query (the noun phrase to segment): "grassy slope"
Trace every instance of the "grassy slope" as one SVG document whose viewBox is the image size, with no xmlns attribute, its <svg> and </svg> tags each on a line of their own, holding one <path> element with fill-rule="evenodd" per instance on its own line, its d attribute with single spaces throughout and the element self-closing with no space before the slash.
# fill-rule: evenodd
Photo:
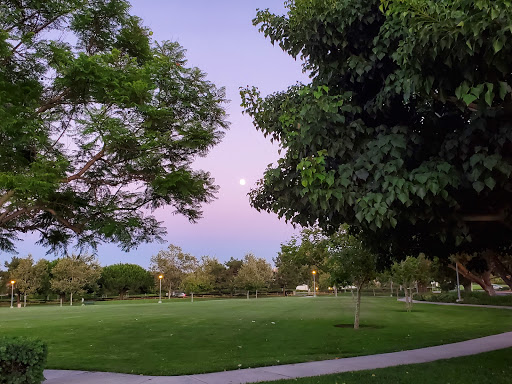
<svg viewBox="0 0 512 384">
<path fill-rule="evenodd" d="M 416 305 L 413 313 L 405 313 L 403 304 L 389 298 L 363 298 L 362 311 L 362 329 L 358 331 L 347 328 L 337 328 L 332 325 L 352 322 L 353 304 L 349 297 L 337 298 L 287 298 L 190 302 L 186 301 L 173 301 L 160 304 L 128 304 L 63 307 L 37 307 L 21 309 L 0 308 L 0 334 L 38 336 L 49 343 L 48 368 L 114 371 L 155 375 L 174 375 L 231 369 L 280 364 L 395 351 L 452 342 L 512 330 L 512 311 L 508 310 L 452 307 L 429 305 Z"/>
<path fill-rule="evenodd" d="M 479 383 L 510 384 L 512 375 L 512 348 L 471 356 L 438 361 L 430 363 L 411 365 L 364 371 L 289 380 L 275 381 L 261 384 L 376 384 L 430 384 L 437 383 L 460 384 Z"/>
</svg>

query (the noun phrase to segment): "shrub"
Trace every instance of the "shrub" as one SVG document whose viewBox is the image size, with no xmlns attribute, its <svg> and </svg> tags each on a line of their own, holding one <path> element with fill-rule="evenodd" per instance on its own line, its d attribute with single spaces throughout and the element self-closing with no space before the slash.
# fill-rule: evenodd
<svg viewBox="0 0 512 384">
<path fill-rule="evenodd" d="M 39 340 L 28 339 L 19 337 L 2 337 L 0 340 L 0 384 L 38 384 L 44 381 L 44 377 L 43 372 L 47 356 L 47 347 L 45 343 Z"/>
<path fill-rule="evenodd" d="M 512 295 L 504 296 L 490 296 L 484 292 L 474 292 L 466 293 L 462 292 L 462 304 L 496 305 L 508 306 L 512 306 Z M 457 297 L 457 292 L 448 292 L 450 293 L 432 294 L 414 294 L 413 298 L 420 301 L 439 302 L 452 303 L 456 303 Z"/>
</svg>

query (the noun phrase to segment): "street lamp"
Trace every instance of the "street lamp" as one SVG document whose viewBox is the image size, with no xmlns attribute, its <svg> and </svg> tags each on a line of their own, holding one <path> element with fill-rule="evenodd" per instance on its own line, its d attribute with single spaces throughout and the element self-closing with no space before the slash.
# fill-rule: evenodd
<svg viewBox="0 0 512 384">
<path fill-rule="evenodd" d="M 316 297 L 316 272 L 314 269 L 312 272 L 314 279 L 314 297 Z"/>
<path fill-rule="evenodd" d="M 162 303 L 161 297 L 162 287 L 162 283 L 163 275 L 159 275 L 158 277 L 160 282 L 160 288 L 159 299 L 158 303 Z"/>
<path fill-rule="evenodd" d="M 16 282 L 15 280 L 11 280 L 11 289 L 12 287 L 11 292 L 11 303 L 10 308 L 13 308 L 13 299 L 14 285 Z"/>
</svg>

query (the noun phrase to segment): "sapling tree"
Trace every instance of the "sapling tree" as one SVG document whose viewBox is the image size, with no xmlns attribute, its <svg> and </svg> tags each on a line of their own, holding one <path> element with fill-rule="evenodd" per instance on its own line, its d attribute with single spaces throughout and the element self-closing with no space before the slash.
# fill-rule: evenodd
<svg viewBox="0 0 512 384">
<path fill-rule="evenodd" d="M 48 262 L 44 259 L 40 259 L 36 264 L 31 254 L 25 258 L 20 258 L 18 264 L 15 269 L 10 272 L 10 278 L 16 280 L 17 289 L 24 297 L 24 307 L 26 304 L 27 296 L 36 293 L 41 287 L 48 275 Z"/>
<path fill-rule="evenodd" d="M 395 262 L 392 267 L 392 272 L 393 280 L 395 281 L 403 287 L 405 294 L 405 298 L 406 308 L 409 313 L 412 309 L 413 304 L 412 297 L 412 290 L 420 283 L 426 284 L 430 279 L 432 274 L 431 269 L 431 262 L 427 259 L 426 259 L 424 254 L 421 254 L 417 257 L 407 256 L 406 259 L 400 262 Z"/>
<path fill-rule="evenodd" d="M 269 285 L 273 276 L 272 268 L 266 260 L 262 258 L 256 258 L 253 254 L 249 253 L 245 255 L 245 256 L 241 267 L 236 278 L 236 284 L 238 287 L 246 290 L 249 298 L 249 291 L 254 290 L 257 297 L 257 291 Z"/>
<path fill-rule="evenodd" d="M 376 277 L 377 273 L 376 269 L 377 265 L 377 256 L 366 247 L 360 239 L 347 233 L 344 229 L 338 235 L 332 238 L 330 248 L 330 255 L 327 267 L 333 282 L 338 285 L 354 285 L 357 291 L 354 324 L 354 329 L 359 329 L 361 300 L 362 288 L 369 284 Z"/>
</svg>

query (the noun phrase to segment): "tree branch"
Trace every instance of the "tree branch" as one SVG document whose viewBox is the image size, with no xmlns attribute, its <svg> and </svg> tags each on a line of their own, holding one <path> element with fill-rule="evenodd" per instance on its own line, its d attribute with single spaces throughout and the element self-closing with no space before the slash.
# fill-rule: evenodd
<svg viewBox="0 0 512 384">
<path fill-rule="evenodd" d="M 12 191 L 7 191 L 4 195 L 0 197 L 0 207 L 1 207 L 14 195 L 14 191 L 10 190 Z"/>
<path fill-rule="evenodd" d="M 36 114 L 40 114 L 44 112 L 58 104 L 61 100 L 71 92 L 71 89 L 66 89 L 60 94 L 54 97 L 49 100 L 36 111 Z"/>
<path fill-rule="evenodd" d="M 64 182 L 68 182 L 81 178 L 82 175 L 97 161 L 105 154 L 105 148 L 102 149 L 102 150 L 95 155 L 92 159 L 88 161 L 85 165 L 79 172 L 74 175 L 70 176 L 63 180 Z"/>
<path fill-rule="evenodd" d="M 50 208 L 47 208 L 43 207 L 41 209 L 51 214 L 63 225 L 72 230 L 75 234 L 79 234 L 82 233 L 83 229 L 73 225 L 67 220 L 59 215 L 58 215 L 56 211 Z"/>
</svg>

